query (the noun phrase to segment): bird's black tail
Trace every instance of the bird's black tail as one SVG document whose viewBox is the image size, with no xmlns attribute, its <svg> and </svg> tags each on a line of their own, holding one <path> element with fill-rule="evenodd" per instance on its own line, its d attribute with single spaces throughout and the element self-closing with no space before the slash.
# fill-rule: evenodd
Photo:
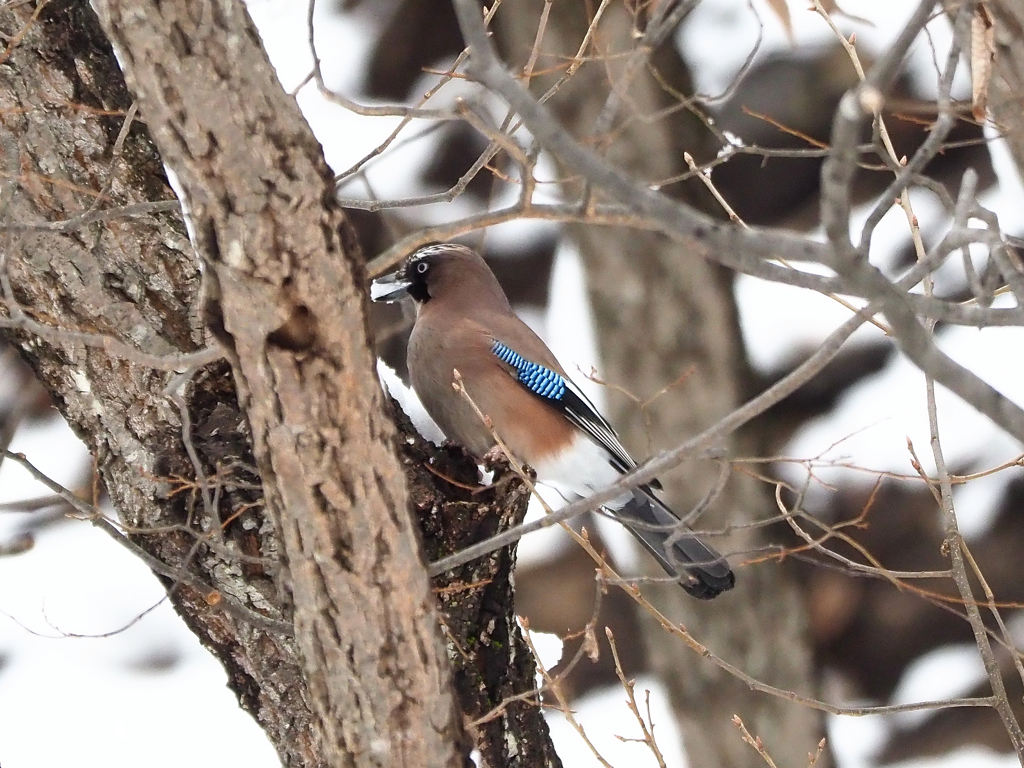
<svg viewBox="0 0 1024 768">
<path fill-rule="evenodd" d="M 646 488 L 633 490 L 633 497 L 621 508 L 613 512 L 654 557 L 668 574 L 677 576 L 682 587 L 693 596 L 700 599 L 712 599 L 735 585 L 734 573 L 722 555 L 699 539 L 687 527 L 682 526 L 677 515 Z M 676 540 L 666 549 L 667 541 L 674 536 Z M 629 521 L 635 521 L 641 525 L 631 525 Z M 646 526 L 657 526 L 656 530 Z"/>
</svg>

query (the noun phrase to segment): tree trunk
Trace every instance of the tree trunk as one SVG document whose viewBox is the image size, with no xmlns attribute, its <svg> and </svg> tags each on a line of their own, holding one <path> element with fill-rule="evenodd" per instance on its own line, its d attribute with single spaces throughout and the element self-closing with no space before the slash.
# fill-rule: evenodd
<svg viewBox="0 0 1024 768">
<path fill-rule="evenodd" d="M 172 479 L 196 477 L 183 437 L 183 415 L 163 390 L 174 375 L 132 363 L 97 346 L 84 346 L 65 332 L 75 330 L 103 334 L 158 355 L 197 351 L 204 343 L 203 328 L 196 313 L 201 274 L 157 152 L 143 123 L 133 122 L 117 152 L 117 140 L 132 103 L 114 55 L 87 1 L 63 0 L 37 8 L 27 4 L 0 11 L 0 23 L 8 39 L 26 30 L 0 71 L 0 137 L 6 173 L 3 183 L 5 273 L 23 311 L 56 331 L 45 339 L 20 329 L 6 332 L 52 395 L 65 418 L 94 455 L 96 472 L 135 543 L 167 568 L 162 575 L 178 612 L 203 643 L 226 667 L 230 687 L 268 735 L 286 766 L 326 766 L 289 633 L 275 579 L 278 541 L 262 507 L 244 419 L 236 400 L 229 367 L 218 363 L 198 373 L 185 394 L 192 447 L 219 494 L 219 521 L 210 520 L 190 492 L 182 493 Z M 164 200 L 174 205 L 170 210 L 58 228 L 52 225 L 90 211 Z M 167 576 L 180 572 L 194 577 L 193 586 Z M 52 228 L 23 228 L 36 223 Z"/>
</svg>

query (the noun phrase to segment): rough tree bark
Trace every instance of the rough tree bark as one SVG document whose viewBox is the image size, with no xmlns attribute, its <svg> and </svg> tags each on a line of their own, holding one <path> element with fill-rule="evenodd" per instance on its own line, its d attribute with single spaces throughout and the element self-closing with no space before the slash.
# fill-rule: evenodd
<svg viewBox="0 0 1024 768">
<path fill-rule="evenodd" d="M 525 642 L 514 609 L 513 571 L 515 563 L 515 546 L 478 559 L 433 579 L 442 615 L 442 625 L 453 667 L 455 688 L 468 731 L 485 768 L 562 768 L 551 742 L 535 689 L 536 665 L 531 651 Z M 401 452 L 428 559 L 433 562 L 524 521 L 531 492 L 505 462 L 498 463 L 489 488 L 473 488 L 478 480 L 477 464 L 459 449 L 449 446 L 438 450 L 419 437 L 406 416 L 396 407 L 397 424 L 404 435 Z"/>
<path fill-rule="evenodd" d="M 55 229 L 18 230 L 18 224 L 62 222 L 88 211 L 99 200 L 102 209 L 174 199 L 157 152 L 141 122 L 133 123 L 116 153 L 117 138 L 133 103 L 110 47 L 88 2 L 71 0 L 34 7 L 28 4 L 0 11 L 0 23 L 8 40 L 25 31 L 0 67 L 0 144 L 4 153 L 3 230 L 4 273 L 26 314 L 52 327 L 105 334 L 160 356 L 195 351 L 204 345 L 202 326 L 196 311 L 201 275 L 179 212 L 169 211 Z M 293 643 L 285 633 L 228 606 L 281 623 L 282 605 L 272 573 L 277 556 L 276 537 L 259 504 L 244 418 L 238 407 L 227 365 L 212 366 L 195 377 L 186 397 L 193 445 L 206 473 L 220 472 L 220 521 L 211 521 L 170 480 L 196 476 L 182 438 L 182 415 L 163 390 L 172 376 L 60 335 L 41 340 L 35 333 L 11 330 L 7 333 L 53 396 L 64 417 L 95 456 L 95 470 L 136 543 L 168 568 L 163 577 L 185 569 L 206 587 L 177 584 L 171 598 L 190 628 L 226 667 L 231 688 L 269 736 L 286 766 L 325 766 L 314 721 L 305 699 Z M 199 539 L 214 531 L 218 539 L 193 551 Z"/>
<path fill-rule="evenodd" d="M 294 605 L 295 631 L 312 707 L 319 720 L 329 761 L 335 765 L 458 765 L 458 728 L 436 610 L 418 554 L 401 472 L 392 447 L 394 429 L 383 413 L 366 331 L 362 272 L 353 258 L 354 243 L 346 242 L 342 211 L 333 203 L 331 173 L 295 102 L 284 93 L 241 2 L 187 2 L 99 4 L 101 23 L 121 56 L 125 73 L 165 162 L 176 171 L 184 188 L 205 270 L 207 310 L 231 354 L 239 398 L 249 422 L 267 505 L 281 535 L 280 575 Z"/>
<path fill-rule="evenodd" d="M 193 374 L 188 384 L 143 357 L 200 350 L 205 340 L 199 308 L 200 270 L 150 134 L 138 119 L 115 58 L 87 1 L 59 0 L 4 8 L 0 22 L 8 47 L 0 58 L 0 138 L 5 172 L 0 181 L 5 336 L 20 349 L 96 459 L 96 469 L 128 533 L 127 541 L 164 580 L 175 609 L 227 669 L 231 688 L 268 734 L 286 766 L 464 764 L 470 744 L 455 742 L 459 731 L 435 609 L 409 514 L 412 500 L 435 551 L 455 550 L 523 516 L 526 496 L 514 480 L 507 494 L 449 501 L 452 489 L 422 467 L 434 451 L 407 435 L 399 464 L 367 345 L 357 250 L 329 193 L 329 173 L 292 100 L 284 98 L 245 13 L 238 4 L 162 4 L 163 14 L 184 14 L 159 33 L 145 25 L 160 14 L 136 4 L 125 19 L 107 4 L 126 58 L 148 87 L 163 77 L 156 99 L 143 97 L 141 116 L 158 131 L 190 192 L 195 224 L 206 249 L 222 241 L 232 265 L 210 261 L 206 273 L 218 272 L 221 293 L 210 296 L 245 365 L 239 372 L 260 438 L 260 468 L 276 485 L 274 504 L 341 506 L 333 515 L 284 517 L 300 631 L 319 626 L 327 635 L 305 632 L 305 676 L 292 637 L 289 599 L 282 591 L 279 529 L 266 514 L 246 416 L 240 408 L 229 367 L 221 361 Z M 515 552 L 505 551 L 436 581 L 446 598 L 442 613 L 452 650 L 474 646 L 459 657 L 459 694 L 477 746 L 493 765 L 557 765 L 539 709 L 526 698 L 485 717 L 506 698 L 531 692 L 535 673 L 512 612 L 509 579 Z M 303 458 L 333 450 L 317 471 L 282 490 Z M 243 291 L 272 293 L 274 301 L 239 306 Z M 271 426 L 273 418 L 311 418 L 316 423 Z M 329 598 L 349 613 L 328 615 Z M 352 706 L 337 701 L 347 693 L 361 696 Z M 279 376 L 277 390 L 266 391 L 269 374 Z M 314 392 L 298 394 L 300 375 Z M 468 522 L 461 527 L 440 525 L 457 517 Z M 342 552 L 323 553 L 324 538 Z M 320 570 L 335 570 L 311 587 Z"/>
<path fill-rule="evenodd" d="M 708 427 L 740 404 L 747 372 L 729 274 L 720 267 L 681 251 L 679 244 L 657 234 L 581 226 L 571 229 L 584 261 L 602 359 L 602 377 L 643 399 L 669 387 L 641 413 L 635 402 L 612 396 L 609 413 L 627 444 L 639 457 L 673 446 Z M 608 5 L 594 38 L 593 50 L 606 59 L 585 64 L 550 102 L 565 125 L 580 139 L 599 142 L 609 159 L 636 177 L 653 181 L 685 171 L 684 150 L 699 159 L 709 156 L 708 133 L 687 110 L 659 111 L 678 104 L 646 66 L 624 81 L 629 52 L 635 45 L 638 20 L 621 4 Z M 751 732 L 762 736 L 771 755 L 780 764 L 803 765 L 825 731 L 821 713 L 760 694 L 691 653 L 653 621 L 647 621 L 645 637 L 653 666 L 668 686 L 679 717 L 690 762 L 705 768 L 762 765 L 762 758 L 739 738 L 731 716 L 740 713 Z M 738 569 L 736 590 L 706 605 L 692 600 L 673 584 L 647 588 L 670 617 L 685 624 L 709 648 L 758 679 L 784 689 L 813 694 L 815 685 L 804 604 L 790 572 L 772 563 Z M 591 22 L 582 5 L 555 4 L 545 30 L 538 70 L 573 58 Z M 700 528 L 739 525 L 764 517 L 772 502 L 751 479 L 735 476 L 715 505 L 699 522 Z M 494 17 L 499 40 L 512 67 L 522 66 L 533 44 L 543 5 L 540 1 L 506 6 Z M 681 513 L 696 505 L 714 483 L 719 468 L 708 462 L 689 462 L 661 479 L 672 502 Z M 670 42 L 653 52 L 650 64 L 680 93 L 691 92 L 685 67 Z M 596 121 L 609 98 L 611 81 L 622 104 L 610 126 L 613 141 L 594 134 Z M 713 213 L 719 213 L 701 184 L 674 186 L 675 195 Z M 758 544 L 755 534 L 737 532 L 715 542 L 724 551 L 747 551 Z M 543 92 L 561 72 L 531 80 L 535 94 Z"/>
</svg>

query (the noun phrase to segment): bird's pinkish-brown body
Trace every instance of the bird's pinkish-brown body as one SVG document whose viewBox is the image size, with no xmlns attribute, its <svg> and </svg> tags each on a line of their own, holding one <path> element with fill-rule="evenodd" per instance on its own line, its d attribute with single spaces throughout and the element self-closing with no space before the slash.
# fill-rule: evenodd
<svg viewBox="0 0 1024 768">
<path fill-rule="evenodd" d="M 517 372 L 491 352 L 494 339 L 515 338 L 517 352 L 564 376 L 564 371 L 541 339 L 513 315 L 501 287 L 482 260 L 456 257 L 445 260 L 439 268 L 452 275 L 441 278 L 446 281 L 472 280 L 474 291 L 445 290 L 419 307 L 417 320 L 409 342 L 408 357 L 412 385 L 426 408 L 446 436 L 479 458 L 495 445 L 492 427 L 481 419 L 464 396 L 452 397 L 455 370 L 460 374 L 468 396 L 493 425 L 501 425 L 500 437 L 517 460 L 536 467 L 571 440 L 575 429 L 559 414 L 523 387 L 508 388 Z"/>
</svg>

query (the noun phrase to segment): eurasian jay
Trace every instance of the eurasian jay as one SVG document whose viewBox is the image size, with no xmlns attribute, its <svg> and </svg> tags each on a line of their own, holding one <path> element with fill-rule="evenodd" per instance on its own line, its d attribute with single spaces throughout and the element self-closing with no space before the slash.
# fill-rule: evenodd
<svg viewBox="0 0 1024 768">
<path fill-rule="evenodd" d="M 587 496 L 606 487 L 637 466 L 613 430 L 569 377 L 542 340 L 517 317 L 492 271 L 478 254 L 466 247 L 451 243 L 421 247 L 397 271 L 373 281 L 370 297 L 375 301 L 396 301 L 409 295 L 418 310 L 408 347 L 408 367 L 413 388 L 445 436 L 479 459 L 496 446 L 495 432 L 517 460 L 533 468 L 539 482 L 575 496 Z M 608 512 L 623 523 L 668 573 L 696 598 L 711 599 L 734 586 L 734 574 L 722 556 L 695 536 L 653 492 L 661 486 L 655 481 L 638 487 L 605 505 Z M 456 369 L 461 376 L 467 395 L 492 424 L 492 430 L 453 386 Z"/>
</svg>

